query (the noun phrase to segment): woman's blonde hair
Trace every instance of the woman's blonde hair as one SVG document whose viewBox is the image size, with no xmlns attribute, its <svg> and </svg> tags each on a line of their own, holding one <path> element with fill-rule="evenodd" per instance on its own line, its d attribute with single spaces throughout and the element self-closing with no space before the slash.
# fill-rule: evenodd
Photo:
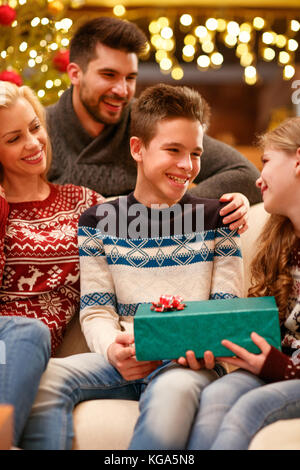
<svg viewBox="0 0 300 470">
<path fill-rule="evenodd" d="M 252 286 L 247 294 L 250 296 L 274 296 L 278 305 L 280 319 L 284 320 L 289 296 L 293 283 L 290 266 L 291 253 L 296 244 L 297 240 L 292 223 L 287 217 L 281 215 L 271 214 L 258 240 L 258 250 L 251 266 Z M 287 119 L 276 128 L 259 137 L 258 144 L 262 149 L 269 148 L 282 151 L 289 155 L 294 155 L 300 146 L 300 117 L 296 117 Z"/>
<path fill-rule="evenodd" d="M 23 86 L 19 87 L 11 82 L 4 81 L 0 81 L 0 108 L 8 108 L 13 105 L 18 99 L 22 98 L 28 101 L 31 105 L 42 126 L 46 129 L 46 122 L 45 111 L 34 92 L 27 86 Z M 51 163 L 51 147 L 49 137 L 47 133 L 47 153 L 46 157 L 47 163 L 45 172 L 41 175 L 45 181 L 46 179 L 46 175 L 50 167 Z M 3 177 L 3 169 L 0 163 L 0 182 Z"/>
</svg>

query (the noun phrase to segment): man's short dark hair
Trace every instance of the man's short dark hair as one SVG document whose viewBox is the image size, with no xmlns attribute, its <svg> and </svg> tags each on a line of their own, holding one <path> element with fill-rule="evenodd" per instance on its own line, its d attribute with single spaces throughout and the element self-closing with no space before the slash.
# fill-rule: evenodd
<svg viewBox="0 0 300 470">
<path fill-rule="evenodd" d="M 96 55 L 95 48 L 100 43 L 111 48 L 139 55 L 144 52 L 147 41 L 145 34 L 134 23 L 112 17 L 98 17 L 81 25 L 73 37 L 70 44 L 70 62 L 76 62 L 84 71 L 89 63 Z"/>
<path fill-rule="evenodd" d="M 208 127 L 210 115 L 210 109 L 208 104 L 199 93 L 195 90 L 186 86 L 174 86 L 162 83 L 150 87 L 144 90 L 141 94 L 138 99 L 133 102 L 131 113 L 131 135 L 140 138 L 146 147 L 155 136 L 157 123 L 164 120 L 176 118 L 185 118 L 194 121 L 198 121 L 203 127 L 205 131 Z"/>
</svg>

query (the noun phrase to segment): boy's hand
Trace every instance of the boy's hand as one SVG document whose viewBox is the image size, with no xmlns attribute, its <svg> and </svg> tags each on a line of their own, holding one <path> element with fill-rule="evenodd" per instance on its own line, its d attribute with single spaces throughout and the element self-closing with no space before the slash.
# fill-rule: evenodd
<svg viewBox="0 0 300 470">
<path fill-rule="evenodd" d="M 155 370 L 161 363 L 161 361 L 137 361 L 135 355 L 134 338 L 132 334 L 122 333 L 116 337 L 116 341 L 109 346 L 107 354 L 110 364 L 115 367 L 125 380 L 137 380 L 145 377 Z"/>
<path fill-rule="evenodd" d="M 238 229 L 238 234 L 244 233 L 248 228 L 248 216 L 250 204 L 246 196 L 240 193 L 227 193 L 220 197 L 220 202 L 229 202 L 226 206 L 222 208 L 220 212 L 220 216 L 224 216 L 230 214 L 226 217 L 222 218 L 224 223 L 230 223 L 229 227 L 231 231 Z"/>
<path fill-rule="evenodd" d="M 260 373 L 264 363 L 271 349 L 270 344 L 263 338 L 256 333 L 252 332 L 251 337 L 252 341 L 258 346 L 261 351 L 261 354 L 254 354 L 249 352 L 245 349 L 228 340 L 222 340 L 222 345 L 232 351 L 237 357 L 220 357 L 219 359 L 223 362 L 242 368 L 251 372 L 256 375 Z"/>
<path fill-rule="evenodd" d="M 210 351 L 206 351 L 204 354 L 204 358 L 202 359 L 197 359 L 195 355 L 194 351 L 187 351 L 185 357 L 180 357 L 176 362 L 181 365 L 187 367 L 188 367 L 194 370 L 199 370 L 203 368 L 210 369 L 214 368 L 215 364 L 215 359 L 213 353 Z"/>
</svg>

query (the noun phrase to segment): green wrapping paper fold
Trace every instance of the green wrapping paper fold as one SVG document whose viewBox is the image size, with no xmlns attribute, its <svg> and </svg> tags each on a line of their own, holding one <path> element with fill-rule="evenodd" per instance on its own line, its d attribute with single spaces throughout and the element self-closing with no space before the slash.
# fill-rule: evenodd
<svg viewBox="0 0 300 470">
<path fill-rule="evenodd" d="M 273 346 L 281 351 L 281 343 L 278 311 L 274 297 L 257 297 L 253 298 L 240 298 L 204 301 L 185 302 L 186 306 L 185 310 L 159 312 L 150 310 L 151 304 L 140 304 L 134 318 L 134 331 L 137 360 L 154 360 L 175 359 L 186 354 L 186 350 L 193 350 L 198 358 L 201 358 L 206 350 L 212 351 L 215 356 L 233 356 L 233 353 L 221 345 L 221 339 L 228 339 L 254 353 L 259 353 L 260 351 L 250 338 L 250 334 L 254 331 L 263 337 Z"/>
</svg>

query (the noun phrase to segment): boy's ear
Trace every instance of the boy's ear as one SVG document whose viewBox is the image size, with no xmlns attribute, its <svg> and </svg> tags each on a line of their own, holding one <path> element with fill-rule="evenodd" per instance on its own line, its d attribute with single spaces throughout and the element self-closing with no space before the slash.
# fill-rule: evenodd
<svg viewBox="0 0 300 470">
<path fill-rule="evenodd" d="M 135 136 L 132 136 L 130 139 L 130 146 L 131 154 L 133 158 L 137 163 L 142 161 L 142 143 L 141 139 Z"/>
<path fill-rule="evenodd" d="M 299 146 L 296 152 L 296 160 L 295 164 L 296 174 L 299 178 L 300 176 L 300 148 Z"/>
<path fill-rule="evenodd" d="M 72 85 L 77 85 L 80 83 L 81 73 L 81 69 L 78 64 L 72 62 L 68 64 L 67 68 L 67 72 L 71 81 Z"/>
</svg>

